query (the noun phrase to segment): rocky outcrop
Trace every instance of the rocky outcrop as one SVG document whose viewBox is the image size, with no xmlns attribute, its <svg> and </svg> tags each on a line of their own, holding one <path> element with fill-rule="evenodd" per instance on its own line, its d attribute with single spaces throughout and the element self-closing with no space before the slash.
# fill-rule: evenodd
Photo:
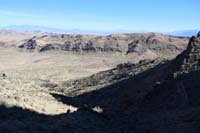
<svg viewBox="0 0 200 133">
<path fill-rule="evenodd" d="M 193 36 L 190 40 L 187 48 L 182 54 L 178 55 L 178 57 L 172 62 L 173 66 L 174 75 L 177 76 L 182 74 L 186 74 L 194 71 L 199 71 L 200 69 L 200 33 L 198 33 L 197 37 L 195 37 Z"/>
<path fill-rule="evenodd" d="M 51 50 L 61 50 L 62 48 L 63 47 L 59 44 L 47 44 L 38 50 L 41 52 Z"/>
<path fill-rule="evenodd" d="M 88 41 L 84 42 L 77 42 L 79 43 L 66 42 L 63 44 L 46 44 L 39 49 L 39 52 L 42 52 L 51 50 L 64 51 L 81 52 L 122 52 L 119 49 L 110 47 L 109 46 L 99 47 L 95 47 L 93 43 L 94 42 Z"/>
<path fill-rule="evenodd" d="M 133 42 L 129 44 L 128 45 L 128 49 L 127 53 L 136 53 L 134 52 L 141 54 L 147 51 L 148 49 L 148 47 L 144 45 L 144 43 L 142 41 L 138 40 Z"/>
<path fill-rule="evenodd" d="M 29 50 L 35 50 L 37 48 L 37 44 L 36 40 L 32 39 L 29 39 L 28 41 L 18 46 L 18 48 L 23 48 Z"/>
</svg>

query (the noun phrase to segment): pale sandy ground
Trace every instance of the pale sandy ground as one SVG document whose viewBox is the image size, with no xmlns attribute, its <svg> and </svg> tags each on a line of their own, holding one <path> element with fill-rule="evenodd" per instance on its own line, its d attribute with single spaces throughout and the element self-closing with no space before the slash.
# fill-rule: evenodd
<svg viewBox="0 0 200 133">
<path fill-rule="evenodd" d="M 65 105 L 57 100 L 44 88 L 40 87 L 39 82 L 45 80 L 49 81 L 53 83 L 57 83 L 71 79 L 74 79 L 88 76 L 95 73 L 113 68 L 119 63 L 128 62 L 136 62 L 139 58 L 131 56 L 129 57 L 125 55 L 120 54 L 116 55 L 88 54 L 78 54 L 63 52 L 56 52 L 38 53 L 36 52 L 32 53 L 24 52 L 19 52 L 15 50 L 2 48 L 0 51 L 0 73 L 6 73 L 8 77 L 6 78 L 0 78 L 0 103 L 9 106 L 17 106 L 30 109 L 36 111 L 40 113 L 51 114 L 56 114 L 65 113 L 68 109 L 72 112 L 77 110 L 77 107 L 73 107 L 69 105 Z"/>
</svg>

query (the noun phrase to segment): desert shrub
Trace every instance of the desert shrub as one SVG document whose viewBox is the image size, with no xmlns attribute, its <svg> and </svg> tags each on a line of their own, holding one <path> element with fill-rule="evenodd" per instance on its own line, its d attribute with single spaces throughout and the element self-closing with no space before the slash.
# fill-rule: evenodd
<svg viewBox="0 0 200 133">
<path fill-rule="evenodd" d="M 44 83 L 40 86 L 42 87 L 49 88 L 53 88 L 57 87 L 57 84 L 51 83 Z"/>
</svg>

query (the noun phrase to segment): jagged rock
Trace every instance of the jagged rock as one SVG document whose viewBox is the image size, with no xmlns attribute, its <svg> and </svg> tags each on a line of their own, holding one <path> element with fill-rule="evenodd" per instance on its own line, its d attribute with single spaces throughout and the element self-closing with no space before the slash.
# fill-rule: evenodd
<svg viewBox="0 0 200 133">
<path fill-rule="evenodd" d="M 36 49 L 37 44 L 36 40 L 31 39 L 26 42 L 18 46 L 18 48 L 24 48 L 28 50 L 31 50 Z"/>
<path fill-rule="evenodd" d="M 187 49 L 185 51 L 184 50 L 182 54 L 178 55 L 176 59 L 172 62 L 173 66 L 172 69 L 173 67 L 173 72 L 175 76 L 177 76 L 184 73 L 189 73 L 193 71 L 197 71 L 200 70 L 200 53 L 199 55 L 200 51 L 200 37 L 198 36 L 196 37 L 192 37 L 189 42 L 188 45 Z"/>
</svg>

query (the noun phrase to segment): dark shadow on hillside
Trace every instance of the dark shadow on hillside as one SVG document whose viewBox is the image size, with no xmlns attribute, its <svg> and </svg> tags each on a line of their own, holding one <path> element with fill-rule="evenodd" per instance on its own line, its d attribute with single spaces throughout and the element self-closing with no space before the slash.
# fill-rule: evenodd
<svg viewBox="0 0 200 133">
<path fill-rule="evenodd" d="M 138 100 L 148 93 L 152 88 L 155 82 L 162 80 L 164 78 L 163 75 L 167 72 L 163 71 L 166 67 L 167 67 L 169 63 L 165 63 L 167 64 L 160 64 L 157 66 L 144 72 L 137 75 L 128 79 L 115 83 L 103 88 L 93 91 L 82 94 L 75 97 L 68 97 L 63 95 L 57 94 L 52 94 L 56 99 L 64 103 L 64 104 L 71 105 L 78 107 L 82 107 L 86 105 L 87 106 L 91 108 L 97 106 L 99 106 L 105 109 L 120 110 L 129 109 L 129 107 L 134 106 L 136 105 L 134 104 L 138 104 Z"/>
<path fill-rule="evenodd" d="M 69 114 L 64 114 L 52 116 L 48 115 L 39 114 L 35 112 L 33 112 L 29 110 L 25 110 L 21 108 L 15 107 L 8 108 L 4 106 L 0 106 L 0 132 L 3 133 L 14 133 L 18 132 L 20 133 L 24 132 L 43 133 L 47 132 L 54 133 L 76 133 L 85 132 L 85 133 L 89 131 L 94 132 L 102 132 L 106 131 L 104 127 L 105 125 L 105 121 L 102 117 L 95 113 L 92 113 L 88 111 L 79 111 Z"/>
<path fill-rule="evenodd" d="M 76 98 L 64 96 L 64 95 L 53 93 L 50 94 L 59 101 L 67 105 L 71 105 L 77 107 L 78 107 L 82 106 L 81 102 L 76 99 Z"/>
<path fill-rule="evenodd" d="M 94 132 L 98 133 L 107 132 L 130 132 L 134 130 L 135 117 L 122 111 L 127 110 L 131 110 L 133 104 L 135 104 L 133 95 L 129 93 L 135 92 L 141 93 L 137 90 L 137 86 L 141 84 L 141 79 L 145 78 L 144 76 L 154 73 L 157 68 L 149 70 L 133 78 L 128 79 L 101 89 L 96 91 L 86 93 L 73 98 L 68 97 L 56 94 L 52 94 L 55 98 L 59 100 L 68 105 L 72 105 L 80 108 L 77 112 L 69 113 L 58 115 L 53 116 L 40 114 L 33 112 L 29 110 L 25 110 L 21 108 L 15 107 L 8 108 L 4 106 L 0 106 L 0 133 L 19 132 L 39 132 L 43 133 L 45 132 L 60 133 L 71 132 L 75 133 Z M 99 106 L 105 110 L 100 114 L 88 108 Z M 146 85 L 147 86 L 149 82 L 145 81 Z"/>
<path fill-rule="evenodd" d="M 38 114 L 38 113 L 16 107 L 8 108 L 4 106 L 0 106 L 0 133 L 32 132 L 41 133 L 47 132 L 52 133 L 86 133 L 90 132 L 95 133 L 109 132 L 122 133 L 127 133 L 131 132 L 140 133 L 158 133 L 162 131 L 162 133 L 173 132 L 182 127 L 177 126 L 176 123 L 169 124 L 164 122 L 167 120 L 167 122 L 171 122 L 176 116 L 168 119 L 168 117 L 159 116 L 159 113 L 156 112 L 151 114 L 140 113 L 138 108 L 141 103 L 142 99 L 154 88 L 154 83 L 161 80 L 164 73 L 166 74 L 166 64 L 161 64 L 136 76 L 120 82 L 113 84 L 109 86 L 96 91 L 89 92 L 75 97 L 68 97 L 61 95 L 56 94 L 52 94 L 54 97 L 65 104 L 75 106 L 79 108 L 77 112 L 61 114 L 52 116 L 48 115 Z M 91 108 L 97 106 L 103 108 L 103 113 L 98 113 L 91 110 Z M 188 126 L 189 129 L 195 129 L 189 126 Z"/>
<path fill-rule="evenodd" d="M 199 100 L 200 94 L 200 82 L 199 84 L 200 78 L 200 71 L 194 71 L 196 72 L 184 73 L 178 77 L 179 78 L 169 80 L 162 84 L 155 86 L 154 90 L 153 90 L 149 93 L 148 94 L 143 101 L 142 106 L 149 110 L 154 111 L 160 111 L 178 109 L 183 109 L 183 110 L 190 107 L 191 108 L 198 107 L 200 104 L 200 98 Z"/>
</svg>

